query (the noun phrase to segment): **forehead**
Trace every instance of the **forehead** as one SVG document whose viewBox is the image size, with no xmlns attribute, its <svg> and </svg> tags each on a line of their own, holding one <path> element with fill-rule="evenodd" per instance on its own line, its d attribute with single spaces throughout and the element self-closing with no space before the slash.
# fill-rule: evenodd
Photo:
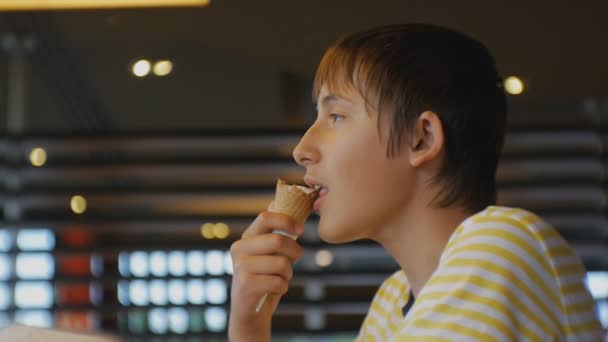
<svg viewBox="0 0 608 342">
<path fill-rule="evenodd" d="M 354 87 L 343 84 L 334 84 L 331 88 L 327 85 L 324 84 L 321 88 L 318 97 L 318 105 L 326 105 L 338 103 L 357 103 L 362 100 L 361 96 L 358 91 L 355 90 Z"/>
<path fill-rule="evenodd" d="M 316 99 L 316 105 L 318 109 L 327 108 L 334 106 L 344 106 L 351 109 L 363 111 L 374 117 L 378 107 L 377 98 L 373 92 L 361 93 L 366 89 L 361 90 L 351 83 L 343 81 L 339 81 L 331 84 L 323 84 L 320 88 L 320 90 Z"/>
</svg>

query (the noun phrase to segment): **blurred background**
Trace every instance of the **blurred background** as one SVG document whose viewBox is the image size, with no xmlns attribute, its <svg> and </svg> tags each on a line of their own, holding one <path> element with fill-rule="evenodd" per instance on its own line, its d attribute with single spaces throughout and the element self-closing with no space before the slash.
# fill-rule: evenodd
<svg viewBox="0 0 608 342">
<path fill-rule="evenodd" d="M 303 1 L 190 0 L 188 7 L 122 8 L 122 5 L 159 5 L 160 1 L 84 1 L 84 6 L 111 4 L 113 8 L 65 9 L 58 0 L 59 9 L 41 11 L 39 0 L 1 0 L 0 9 L 0 327 L 16 322 L 26 325 L 109 333 L 131 340 L 226 340 L 231 271 L 229 247 L 272 198 L 277 177 L 300 183 L 304 171 L 292 161 L 290 152 L 314 117 L 310 91 L 315 69 L 326 47 L 343 34 L 381 24 L 415 22 L 433 23 L 460 30 L 484 42 L 495 56 L 509 93 L 510 119 L 504 155 L 498 170 L 499 204 L 527 208 L 543 216 L 569 240 L 588 268 L 587 281 L 603 324 L 608 328 L 608 86 L 607 1 L 464 2 L 429 1 Z M 356 335 L 377 286 L 398 267 L 380 247 L 367 241 L 333 247 L 318 240 L 315 217 L 310 217 L 302 240 L 306 255 L 295 265 L 293 284 L 278 310 L 273 327 L 277 341 L 349 341 Z"/>
</svg>

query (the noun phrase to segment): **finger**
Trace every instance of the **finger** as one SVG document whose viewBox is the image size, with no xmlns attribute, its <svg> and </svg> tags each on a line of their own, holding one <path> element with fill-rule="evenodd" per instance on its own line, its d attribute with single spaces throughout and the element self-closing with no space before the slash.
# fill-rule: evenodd
<svg viewBox="0 0 608 342">
<path fill-rule="evenodd" d="M 276 234 L 264 234 L 245 239 L 239 240 L 233 243 L 231 247 L 231 256 L 236 259 L 241 256 L 281 255 L 287 257 L 293 262 L 297 261 L 302 256 L 303 248 L 296 241 L 284 236 Z"/>
<path fill-rule="evenodd" d="M 235 293 L 235 299 L 237 294 L 239 298 L 251 301 L 251 305 L 255 306 L 261 297 L 266 294 L 271 294 L 282 295 L 288 291 L 288 283 L 282 276 L 259 274 L 245 273 L 247 274 L 241 274 L 236 281 L 235 288 L 239 293 Z"/>
<path fill-rule="evenodd" d="M 293 268 L 292 270 L 291 260 L 283 256 L 270 256 L 256 256 L 244 258 L 238 262 L 236 266 L 238 272 L 246 272 L 261 275 L 274 275 L 282 277 L 285 281 L 290 281 L 293 276 Z"/>
<path fill-rule="evenodd" d="M 286 215 L 281 213 L 276 213 L 265 211 L 260 213 L 249 227 L 243 234 L 241 238 L 246 238 L 271 232 L 274 230 L 283 230 L 289 234 L 299 236 L 303 231 L 303 226 L 296 223 L 293 219 Z"/>
</svg>

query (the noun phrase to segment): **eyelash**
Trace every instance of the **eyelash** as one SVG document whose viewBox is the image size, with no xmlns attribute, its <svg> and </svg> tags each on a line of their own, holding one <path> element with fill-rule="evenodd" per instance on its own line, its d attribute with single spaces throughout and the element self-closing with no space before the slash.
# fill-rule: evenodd
<svg viewBox="0 0 608 342">
<path fill-rule="evenodd" d="M 333 124 L 334 123 L 338 120 L 336 119 L 344 119 L 344 116 L 342 115 L 337 114 L 333 113 L 329 115 Z"/>
</svg>

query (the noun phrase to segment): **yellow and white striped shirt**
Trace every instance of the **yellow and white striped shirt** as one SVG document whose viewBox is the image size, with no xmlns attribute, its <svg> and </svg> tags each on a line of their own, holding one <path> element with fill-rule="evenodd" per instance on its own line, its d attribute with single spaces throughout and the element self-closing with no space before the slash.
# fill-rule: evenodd
<svg viewBox="0 0 608 342">
<path fill-rule="evenodd" d="M 584 284 L 585 271 L 579 259 L 558 232 L 534 214 L 521 209 L 492 206 L 468 218 L 453 232 L 441 256 L 438 266 L 417 297 L 410 311 L 403 317 L 402 309 L 408 300 L 410 290 L 405 272 L 398 271 L 386 280 L 377 292 L 362 326 L 357 341 L 588 341 L 601 341 L 603 332 L 594 310 L 594 303 Z"/>
</svg>

